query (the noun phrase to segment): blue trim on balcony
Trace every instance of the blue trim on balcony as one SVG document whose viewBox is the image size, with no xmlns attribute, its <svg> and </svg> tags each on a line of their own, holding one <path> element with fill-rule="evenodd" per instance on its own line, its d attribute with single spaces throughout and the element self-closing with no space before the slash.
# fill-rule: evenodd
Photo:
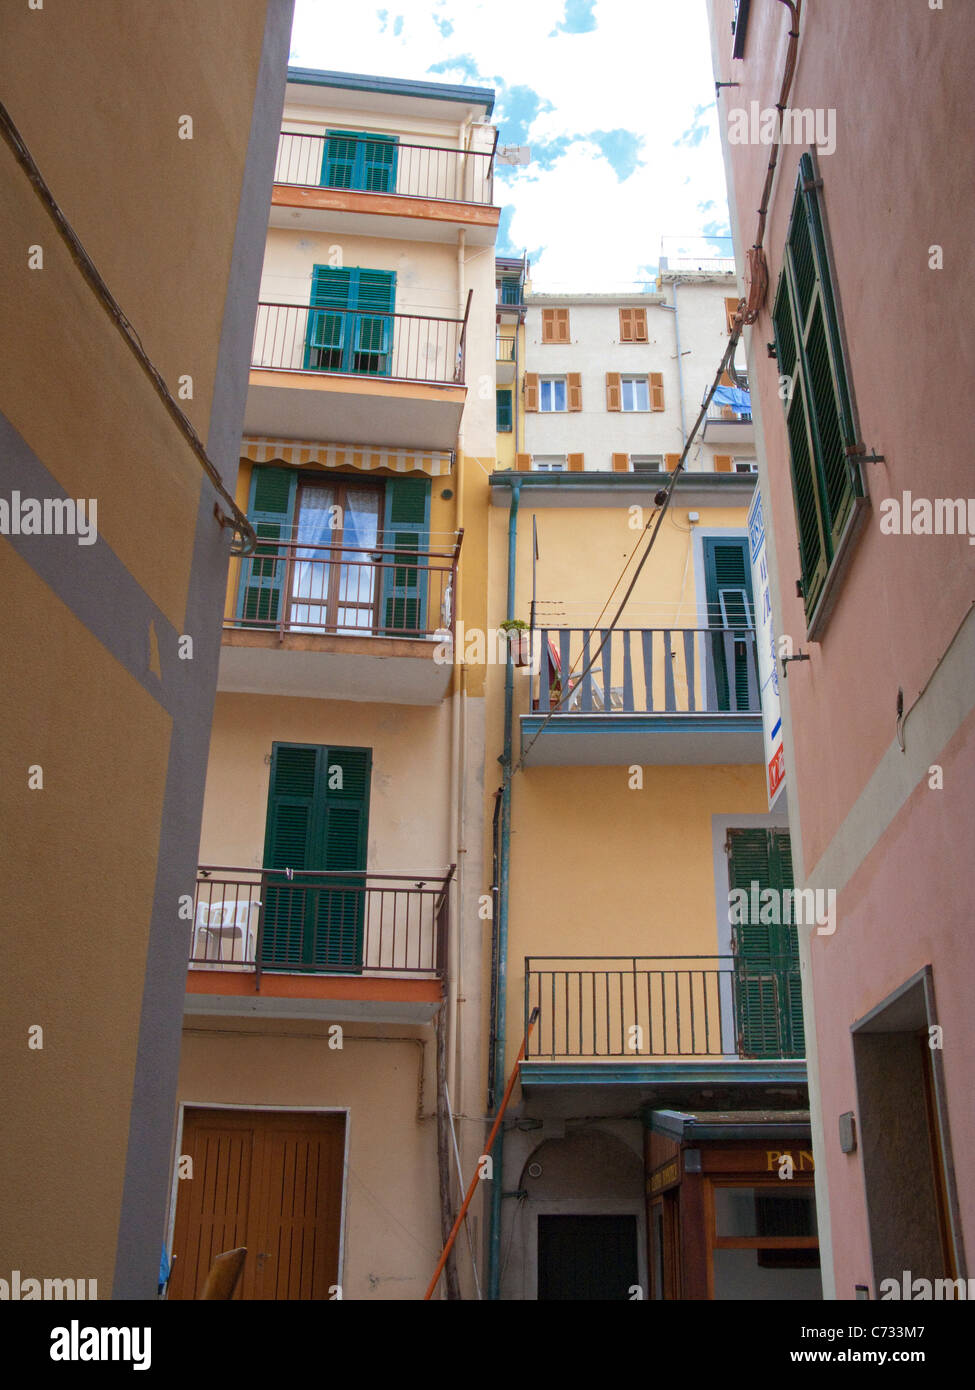
<svg viewBox="0 0 975 1390">
<path fill-rule="evenodd" d="M 730 1057 L 721 1059 L 655 1061 L 651 1060 L 621 1061 L 523 1062 L 520 1071 L 522 1087 L 562 1087 L 599 1086 L 644 1088 L 665 1085 L 690 1085 L 752 1084 L 756 1086 L 781 1085 L 807 1085 L 805 1059 L 749 1060 Z"/>
</svg>

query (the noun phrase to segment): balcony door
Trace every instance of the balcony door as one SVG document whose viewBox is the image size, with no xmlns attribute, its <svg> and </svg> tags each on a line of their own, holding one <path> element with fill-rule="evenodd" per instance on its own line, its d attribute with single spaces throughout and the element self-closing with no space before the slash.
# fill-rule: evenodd
<svg viewBox="0 0 975 1390">
<path fill-rule="evenodd" d="M 802 1057 L 805 1053 L 797 934 L 790 903 L 784 911 L 784 890 L 794 888 L 789 832 L 765 828 L 728 831 L 729 887 L 744 892 L 748 902 L 733 930 L 735 1012 L 739 1052 L 746 1057 Z M 768 888 L 775 892 L 775 903 L 762 902 L 762 892 Z"/>
<path fill-rule="evenodd" d="M 276 743 L 272 746 L 262 888 L 261 966 L 263 970 L 359 973 L 363 966 L 366 864 L 371 749 Z"/>
<path fill-rule="evenodd" d="M 717 630 L 711 635 L 708 656 L 713 676 L 717 711 L 758 709 L 754 642 L 751 636 L 754 630 L 754 610 L 747 539 L 703 537 L 708 627 Z M 732 636 L 727 641 L 725 635 L 730 629 Z"/>
<path fill-rule="evenodd" d="M 375 564 L 385 490 L 382 481 L 368 482 L 336 478 L 301 479 L 298 489 L 296 535 L 297 548 L 292 576 L 290 631 L 371 632 L 376 628 L 381 572 Z"/>
<path fill-rule="evenodd" d="M 303 364 L 304 369 L 370 376 L 389 376 L 392 372 L 396 272 L 355 267 L 343 268 L 314 265 Z"/>
</svg>

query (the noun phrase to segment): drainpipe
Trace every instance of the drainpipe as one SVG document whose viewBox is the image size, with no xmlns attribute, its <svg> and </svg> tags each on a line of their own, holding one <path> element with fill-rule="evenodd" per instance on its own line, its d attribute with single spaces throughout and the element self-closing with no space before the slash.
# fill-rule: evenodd
<svg viewBox="0 0 975 1390">
<path fill-rule="evenodd" d="M 508 935 L 513 710 L 514 666 L 509 643 L 505 673 L 504 748 L 501 760 L 503 776 L 501 806 L 501 824 L 496 986 L 497 1008 L 495 1023 L 494 1066 L 493 1075 L 496 1089 L 505 1074 L 506 978 Z M 503 1180 L 503 1151 L 504 1129 L 500 1126 L 493 1150 L 493 1177 L 491 1193 L 488 1282 L 488 1299 L 498 1301 L 500 1294 L 500 1251 Z M 508 574 L 506 615 L 510 620 L 515 617 L 515 592 L 517 521 L 520 497 L 520 481 L 516 480 L 512 486 L 508 528 Z"/>
<path fill-rule="evenodd" d="M 674 305 L 661 304 L 658 307 L 674 313 L 674 320 L 676 343 L 679 395 L 680 419 L 682 439 L 682 447 L 686 444 L 687 438 L 685 419 L 684 390 L 683 383 L 681 342 L 679 327 L 678 294 L 679 281 L 675 279 L 673 288 L 674 294 Z"/>
</svg>

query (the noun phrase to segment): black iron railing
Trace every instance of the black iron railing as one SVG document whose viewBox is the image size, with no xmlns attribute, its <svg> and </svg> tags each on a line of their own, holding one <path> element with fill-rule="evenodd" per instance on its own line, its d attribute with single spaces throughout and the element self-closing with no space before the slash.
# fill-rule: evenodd
<svg viewBox="0 0 975 1390">
<path fill-rule="evenodd" d="M 432 874 L 385 874 L 362 871 L 306 871 L 283 868 L 242 869 L 206 865 L 198 868 L 189 964 L 200 968 L 252 970 L 258 978 L 262 972 L 346 974 L 394 973 L 443 976 L 446 969 L 450 883 L 454 870 Z"/>
<path fill-rule="evenodd" d="M 525 957 L 525 1020 L 536 1006 L 541 1011 L 526 1054 L 533 1059 L 697 1057 L 784 1058 L 804 1056 L 799 967 L 794 958 L 741 959 L 731 956 Z"/>
<path fill-rule="evenodd" d="M 280 134 L 275 175 L 276 184 L 323 188 L 487 205 L 492 204 L 494 150 L 464 150 L 353 135 L 320 136 L 284 131 Z"/>
</svg>

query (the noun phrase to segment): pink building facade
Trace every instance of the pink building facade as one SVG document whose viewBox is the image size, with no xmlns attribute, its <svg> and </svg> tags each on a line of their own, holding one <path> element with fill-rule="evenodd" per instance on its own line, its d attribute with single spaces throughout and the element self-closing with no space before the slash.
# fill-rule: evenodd
<svg viewBox="0 0 975 1390">
<path fill-rule="evenodd" d="M 708 0 L 716 81 L 718 111 L 739 269 L 755 244 L 783 80 L 795 60 L 762 242 L 769 280 L 757 318 L 745 331 L 780 654 L 803 657 L 780 667 L 788 802 L 797 884 L 836 895 L 832 928 L 799 927 L 825 1297 L 892 1297 L 918 1280 L 968 1279 L 965 1246 L 975 1255 L 975 1018 L 975 894 L 975 470 L 972 458 L 975 310 L 970 251 L 973 208 L 971 74 L 975 61 L 975 21 L 968 5 L 880 0 Z"/>
</svg>

